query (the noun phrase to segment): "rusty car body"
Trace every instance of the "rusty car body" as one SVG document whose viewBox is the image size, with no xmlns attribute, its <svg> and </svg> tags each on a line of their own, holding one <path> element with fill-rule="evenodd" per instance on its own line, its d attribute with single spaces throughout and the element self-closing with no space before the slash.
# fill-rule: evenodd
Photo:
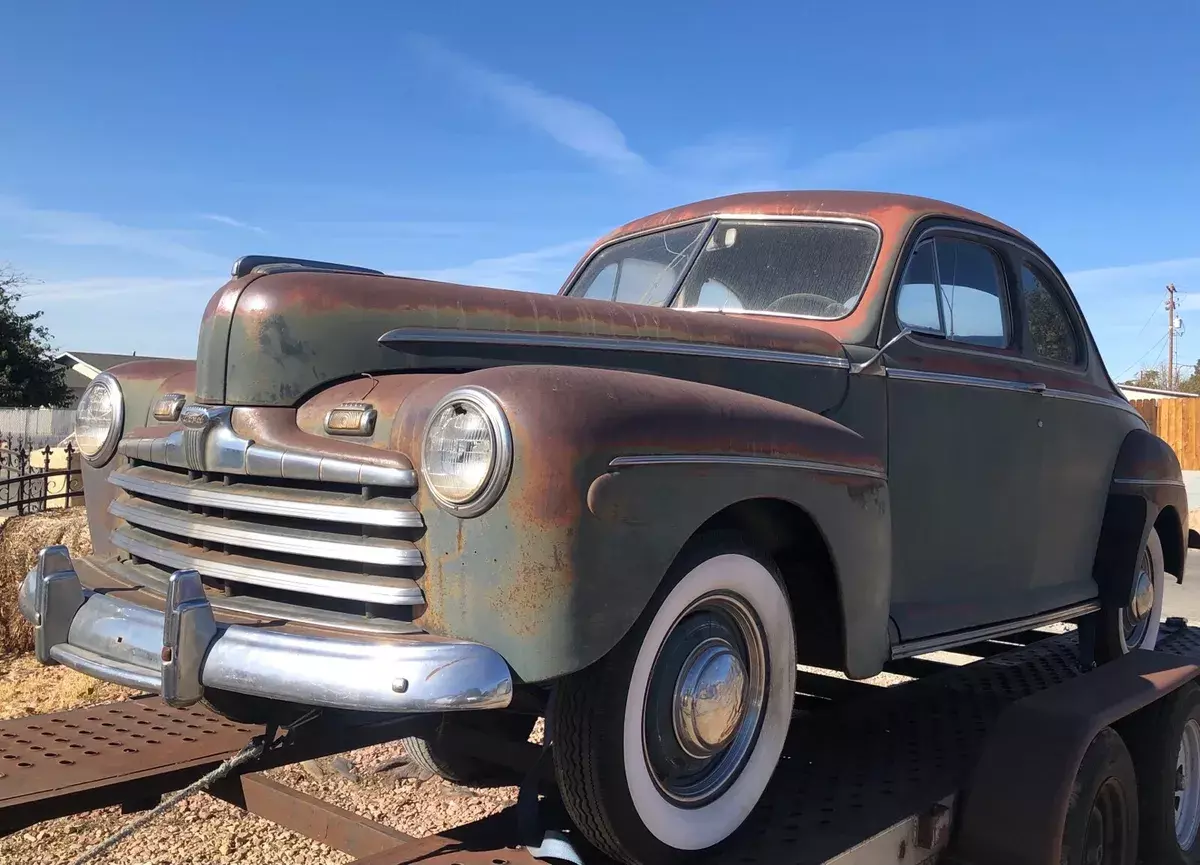
<svg viewBox="0 0 1200 865">
<path fill-rule="evenodd" d="M 792 613 L 796 659 L 865 679 L 893 659 L 1096 613 L 1109 626 L 1099 648 L 1116 655 L 1160 606 L 1164 573 L 1182 578 L 1188 531 L 1179 463 L 1113 385 L 1065 279 L 1047 255 L 1020 233 L 979 213 L 926 198 L 850 191 L 739 194 L 673 209 L 628 224 L 595 243 L 555 295 L 436 283 L 293 259 L 243 258 L 204 312 L 195 362 L 130 362 L 106 379 L 121 403 L 112 448 L 83 471 L 94 554 L 74 561 L 52 548 L 25 583 L 21 606 L 39 630 L 39 657 L 186 701 L 249 698 L 280 704 L 397 712 L 524 708 L 537 715 L 558 684 L 597 666 L 642 633 L 669 586 L 663 580 L 698 533 L 732 532 L 779 577 Z M 438 411 L 472 395 L 487 402 L 496 452 L 486 506 L 457 505 L 432 490 L 422 448 Z M 633 862 L 689 847 L 634 805 L 653 839 L 589 832 L 605 852 Z M 691 694 L 698 701 L 750 676 L 749 662 Z"/>
</svg>

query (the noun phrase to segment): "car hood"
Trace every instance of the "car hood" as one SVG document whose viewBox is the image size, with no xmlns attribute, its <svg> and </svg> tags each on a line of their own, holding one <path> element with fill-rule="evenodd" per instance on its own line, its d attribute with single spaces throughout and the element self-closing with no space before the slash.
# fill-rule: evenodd
<svg viewBox="0 0 1200 865">
<path fill-rule="evenodd" d="M 847 362 L 842 344 L 834 336 L 799 321 L 663 309 L 544 294 L 493 289 L 407 278 L 331 272 L 296 271 L 253 275 L 230 281 L 213 296 L 202 323 L 197 361 L 197 396 L 202 402 L 231 405 L 292 406 L 329 384 L 368 373 L 466 370 L 513 363 L 564 364 L 630 369 L 778 395 L 796 392 L 797 371 L 811 372 L 812 385 L 801 388 L 805 407 L 818 411 L 836 404 L 844 394 Z"/>
</svg>

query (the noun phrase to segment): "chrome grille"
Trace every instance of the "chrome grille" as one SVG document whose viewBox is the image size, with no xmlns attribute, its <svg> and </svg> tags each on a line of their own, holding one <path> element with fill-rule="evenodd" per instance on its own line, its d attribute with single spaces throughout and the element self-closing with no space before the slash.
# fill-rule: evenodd
<svg viewBox="0 0 1200 865">
<path fill-rule="evenodd" d="M 164 572 L 194 567 L 210 587 L 248 602 L 253 596 L 269 602 L 365 613 L 404 607 L 384 615 L 403 617 L 409 607 L 425 603 L 418 581 L 424 562 L 416 542 L 425 525 L 411 499 L 416 475 L 411 469 L 281 448 L 240 438 L 231 427 L 229 410 L 189 406 L 184 428 L 160 438 L 123 438 L 117 451 L 126 459 L 110 473 L 109 481 L 122 491 L 108 509 L 120 521 L 110 539 L 136 566 L 151 565 Z M 194 421 L 198 412 L 205 415 L 203 427 Z"/>
</svg>

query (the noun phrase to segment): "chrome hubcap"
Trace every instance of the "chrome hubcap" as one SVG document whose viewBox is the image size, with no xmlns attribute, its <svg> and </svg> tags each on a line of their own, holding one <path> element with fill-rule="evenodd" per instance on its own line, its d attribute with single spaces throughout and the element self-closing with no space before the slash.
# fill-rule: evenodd
<svg viewBox="0 0 1200 865">
<path fill-rule="evenodd" d="M 1128 604 L 1122 611 L 1123 625 L 1126 647 L 1131 649 L 1139 647 L 1144 639 L 1149 625 L 1155 599 L 1155 588 L 1151 572 L 1151 565 L 1148 551 L 1143 551 L 1139 561 L 1137 574 L 1134 580 Z"/>
<path fill-rule="evenodd" d="M 739 596 L 722 591 L 697 599 L 675 621 L 659 649 L 648 686 L 643 727 L 645 762 L 661 795 L 683 807 L 699 807 L 718 797 L 734 782 L 753 750 L 763 713 L 768 684 L 767 648 L 762 628 L 752 609 Z"/>
<path fill-rule="evenodd" d="M 1190 851 L 1195 843 L 1200 824 L 1200 724 L 1194 719 L 1189 719 L 1183 728 L 1177 760 L 1174 790 L 1174 811 L 1177 842 L 1182 850 Z"/>
<path fill-rule="evenodd" d="M 727 744 L 737 731 L 744 715 L 746 684 L 746 668 L 735 648 L 720 638 L 714 638 L 703 643 L 693 650 L 685 662 L 676 687 L 674 717 L 675 734 L 681 746 L 690 756 L 701 758 L 710 756 Z"/>
</svg>

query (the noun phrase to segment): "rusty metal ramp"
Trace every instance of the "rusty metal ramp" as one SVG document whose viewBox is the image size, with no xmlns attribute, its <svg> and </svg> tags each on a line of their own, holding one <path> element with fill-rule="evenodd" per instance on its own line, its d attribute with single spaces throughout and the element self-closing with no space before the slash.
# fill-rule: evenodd
<svg viewBox="0 0 1200 865">
<path fill-rule="evenodd" d="M 242 747 L 263 728 L 234 724 L 202 708 L 172 709 L 155 696 L 63 712 L 0 722 L 0 834 L 7 834 L 32 823 L 116 803 L 153 804 L 162 793 L 184 787 Z"/>
</svg>

